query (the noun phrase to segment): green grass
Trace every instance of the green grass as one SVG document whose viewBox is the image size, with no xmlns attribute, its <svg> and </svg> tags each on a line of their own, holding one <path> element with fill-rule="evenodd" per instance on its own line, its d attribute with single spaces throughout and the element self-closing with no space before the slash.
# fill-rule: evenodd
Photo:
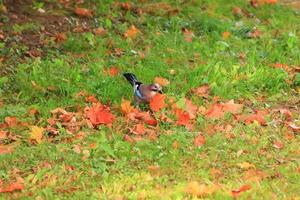
<svg viewBox="0 0 300 200">
<path fill-rule="evenodd" d="M 83 90 L 96 96 L 100 101 L 115 106 L 120 104 L 122 98 L 131 99 L 132 90 L 121 75 L 111 77 L 103 72 L 111 66 L 117 66 L 121 72 L 133 72 L 144 82 L 152 82 L 154 77 L 161 76 L 167 78 L 171 84 L 163 89 L 167 96 L 173 96 L 178 100 L 183 96 L 188 96 L 198 105 L 206 105 L 205 101 L 195 97 L 190 90 L 208 82 L 212 90 L 211 97 L 218 96 L 223 100 L 236 99 L 244 99 L 252 101 L 254 109 L 283 106 L 289 106 L 289 99 L 299 99 L 299 73 L 291 77 L 285 70 L 272 67 L 272 64 L 279 63 L 296 66 L 300 63 L 300 36 L 299 12 L 279 5 L 267 5 L 254 9 L 246 1 L 238 0 L 228 2 L 224 0 L 216 1 L 199 0 L 190 2 L 170 1 L 169 5 L 180 10 L 178 14 L 172 15 L 161 9 L 139 15 L 132 11 L 125 12 L 112 5 L 110 1 L 91 1 L 87 5 L 95 10 L 98 25 L 103 27 L 108 31 L 105 37 L 96 36 L 91 33 L 67 33 L 68 40 L 52 48 L 44 58 L 28 59 L 16 66 L 11 75 L 0 79 L 0 94 L 4 104 L 0 109 L 0 119 L 10 116 L 15 116 L 22 121 L 40 126 L 46 126 L 52 110 L 58 107 L 69 107 L 84 106 L 84 101 L 75 97 L 77 93 Z M 231 139 L 226 137 L 226 133 L 217 130 L 215 135 L 209 135 L 209 125 L 217 126 L 233 123 L 233 116 L 228 116 L 223 120 L 209 120 L 200 115 L 197 119 L 194 132 L 189 132 L 184 128 L 160 123 L 160 136 L 156 141 L 144 140 L 133 145 L 123 140 L 126 128 L 119 129 L 115 123 L 112 129 L 100 126 L 99 130 L 84 129 L 86 136 L 82 139 L 75 139 L 62 128 L 60 134 L 52 141 L 34 145 L 29 142 L 29 130 L 16 128 L 8 130 L 20 137 L 14 144 L 14 151 L 9 154 L 0 154 L 0 179 L 7 182 L 21 176 L 25 182 L 25 190 L 11 194 L 0 193 L 0 199 L 14 198 L 27 199 L 37 198 L 48 199 L 174 199 L 193 198 L 185 192 L 186 185 L 193 180 L 211 186 L 219 185 L 217 191 L 206 197 L 210 199 L 232 199 L 231 191 L 247 184 L 253 188 L 240 194 L 241 199 L 292 199 L 300 196 L 299 188 L 300 180 L 299 134 L 289 141 L 284 134 L 289 131 L 283 126 L 277 126 L 269 115 L 267 127 L 256 124 L 246 125 L 234 122 L 232 133 L 235 137 Z M 123 34 L 133 23 L 140 30 L 136 39 L 125 39 Z M 231 11 L 234 6 L 238 6 L 249 11 L 254 17 L 235 17 Z M 198 148 L 193 145 L 194 137 L 200 132 L 204 133 L 206 140 L 205 146 Z M 31 23 L 25 26 L 16 25 L 12 27 L 15 32 L 31 31 L 35 30 L 35 25 Z M 182 33 L 182 27 L 194 32 L 193 42 L 186 42 Z M 260 38 L 250 38 L 247 35 L 256 26 L 262 33 Z M 26 114 L 30 108 L 37 108 L 40 113 L 38 120 Z M 274 149 L 273 142 L 277 140 L 283 141 L 285 145 L 281 150 Z M 238 165 L 244 162 L 252 163 L 256 168 L 243 169 Z M 115 48 L 121 48 L 125 54 L 119 57 L 107 52 L 114 52 Z M 222 171 L 222 176 L 218 179 L 211 174 L 212 168 Z M 294 119 L 299 122 L 299 109 L 292 110 Z M 228 31 L 232 34 L 227 40 L 222 37 L 223 31 Z M 74 145 L 81 146 L 81 153 L 73 152 Z M 239 60 L 239 53 L 243 53 L 247 56 L 244 61 Z M 259 102 L 257 96 L 266 96 L 266 102 Z M 178 148 L 172 147 L 175 140 L 180 144 Z M 121 115 L 116 109 L 112 109 L 119 119 Z M 148 166 L 159 166 L 157 170 L 151 170 Z M 142 52 L 146 56 L 142 59 L 138 54 Z M 96 148 L 90 148 L 91 143 L 96 143 Z M 175 70 L 175 75 L 170 74 L 170 70 Z M 140 8 L 146 5 L 136 3 Z M 165 134 L 168 129 L 173 134 Z"/>
</svg>

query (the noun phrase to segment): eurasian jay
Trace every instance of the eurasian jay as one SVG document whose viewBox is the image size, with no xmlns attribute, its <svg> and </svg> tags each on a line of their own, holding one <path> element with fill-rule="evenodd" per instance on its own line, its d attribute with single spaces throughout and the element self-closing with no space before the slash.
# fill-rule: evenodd
<svg viewBox="0 0 300 200">
<path fill-rule="evenodd" d="M 155 83 L 156 84 L 152 84 L 146 85 L 148 84 L 143 84 L 142 82 L 138 81 L 135 75 L 131 73 L 125 73 L 123 74 L 130 84 L 132 85 L 134 93 L 134 98 L 137 104 L 144 103 L 149 103 L 152 98 L 158 93 L 160 93 L 162 92 L 162 88 L 159 84 Z"/>
</svg>

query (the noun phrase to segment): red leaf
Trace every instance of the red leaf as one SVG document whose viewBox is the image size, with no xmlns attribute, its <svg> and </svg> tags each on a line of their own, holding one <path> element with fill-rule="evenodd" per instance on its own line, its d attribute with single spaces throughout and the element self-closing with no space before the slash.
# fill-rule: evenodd
<svg viewBox="0 0 300 200">
<path fill-rule="evenodd" d="M 204 136 L 200 134 L 194 139 L 194 145 L 197 147 L 203 146 L 204 145 L 206 141 Z"/>
<path fill-rule="evenodd" d="M 111 124 L 114 120 L 115 119 L 114 115 L 110 112 L 109 108 L 106 107 L 98 103 L 99 104 L 95 104 L 86 112 L 87 116 L 92 124 L 95 126 L 102 124 Z"/>
<path fill-rule="evenodd" d="M 223 107 L 222 105 L 218 104 L 214 104 L 206 113 L 206 117 L 208 118 L 217 119 L 222 118 L 224 117 L 224 113 L 222 109 Z"/>
<path fill-rule="evenodd" d="M 180 125 L 185 125 L 183 126 L 189 125 L 190 121 L 190 115 L 188 113 L 181 111 L 182 112 L 178 112 L 177 115 L 178 121 L 177 119 L 177 124 Z"/>
<path fill-rule="evenodd" d="M 210 86 L 207 84 L 205 84 L 193 90 L 196 94 L 197 96 L 201 97 L 208 98 L 210 91 Z"/>
<path fill-rule="evenodd" d="M 232 190 L 232 196 L 236 197 L 237 196 L 242 192 L 246 191 L 251 189 L 251 186 L 249 185 L 244 185 L 242 186 L 238 189 Z"/>
<path fill-rule="evenodd" d="M 85 17 L 92 17 L 92 11 L 88 9 L 82 8 L 77 7 L 76 9 L 75 7 L 75 12 L 78 16 Z"/>
<path fill-rule="evenodd" d="M 192 103 L 193 102 L 187 99 L 184 100 L 186 100 L 185 111 L 189 114 L 191 119 L 194 119 L 196 117 L 197 113 L 198 107 Z"/>
<path fill-rule="evenodd" d="M 165 107 L 166 107 L 165 100 L 165 95 L 161 94 L 157 93 L 159 94 L 157 94 L 151 99 L 150 103 L 150 107 L 152 111 L 156 112 Z"/>
<path fill-rule="evenodd" d="M 24 187 L 23 183 L 15 182 L 16 183 L 12 183 L 5 187 L 1 188 L 0 189 L 0 193 L 12 192 L 17 190 L 19 191 L 24 189 Z"/>
<path fill-rule="evenodd" d="M 18 125 L 17 124 L 17 118 L 15 117 L 5 117 L 4 121 L 5 121 L 9 128 L 10 127 Z"/>
</svg>

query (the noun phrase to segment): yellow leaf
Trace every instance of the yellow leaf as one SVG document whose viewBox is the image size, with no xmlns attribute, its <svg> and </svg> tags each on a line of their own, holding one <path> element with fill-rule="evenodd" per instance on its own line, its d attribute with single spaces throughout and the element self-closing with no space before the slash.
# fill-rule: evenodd
<svg viewBox="0 0 300 200">
<path fill-rule="evenodd" d="M 42 141 L 43 133 L 45 129 L 37 126 L 32 126 L 31 129 L 30 138 L 31 140 L 35 140 L 37 143 L 41 143 Z"/>
<path fill-rule="evenodd" d="M 254 168 L 255 169 L 256 168 L 255 165 L 252 164 L 247 162 L 244 162 L 237 164 L 241 169 L 245 169 Z"/>
<path fill-rule="evenodd" d="M 166 79 L 162 77 L 155 77 L 154 82 L 160 84 L 162 86 L 166 86 L 170 84 L 169 80 Z"/>
<path fill-rule="evenodd" d="M 185 192 L 193 196 L 204 196 L 214 193 L 217 188 L 216 186 L 209 186 L 204 184 L 200 184 L 196 181 L 191 181 L 193 182 L 188 183 L 187 188 L 186 186 Z"/>
</svg>

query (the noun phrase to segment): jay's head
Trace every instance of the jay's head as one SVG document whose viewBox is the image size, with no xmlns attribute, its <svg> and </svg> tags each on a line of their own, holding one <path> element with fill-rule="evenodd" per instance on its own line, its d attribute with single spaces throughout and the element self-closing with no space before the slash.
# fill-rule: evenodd
<svg viewBox="0 0 300 200">
<path fill-rule="evenodd" d="M 156 92 L 161 93 L 162 93 L 162 88 L 159 84 L 155 83 L 156 84 L 151 84 L 150 86 L 150 90 L 153 92 L 158 93 Z"/>
</svg>

